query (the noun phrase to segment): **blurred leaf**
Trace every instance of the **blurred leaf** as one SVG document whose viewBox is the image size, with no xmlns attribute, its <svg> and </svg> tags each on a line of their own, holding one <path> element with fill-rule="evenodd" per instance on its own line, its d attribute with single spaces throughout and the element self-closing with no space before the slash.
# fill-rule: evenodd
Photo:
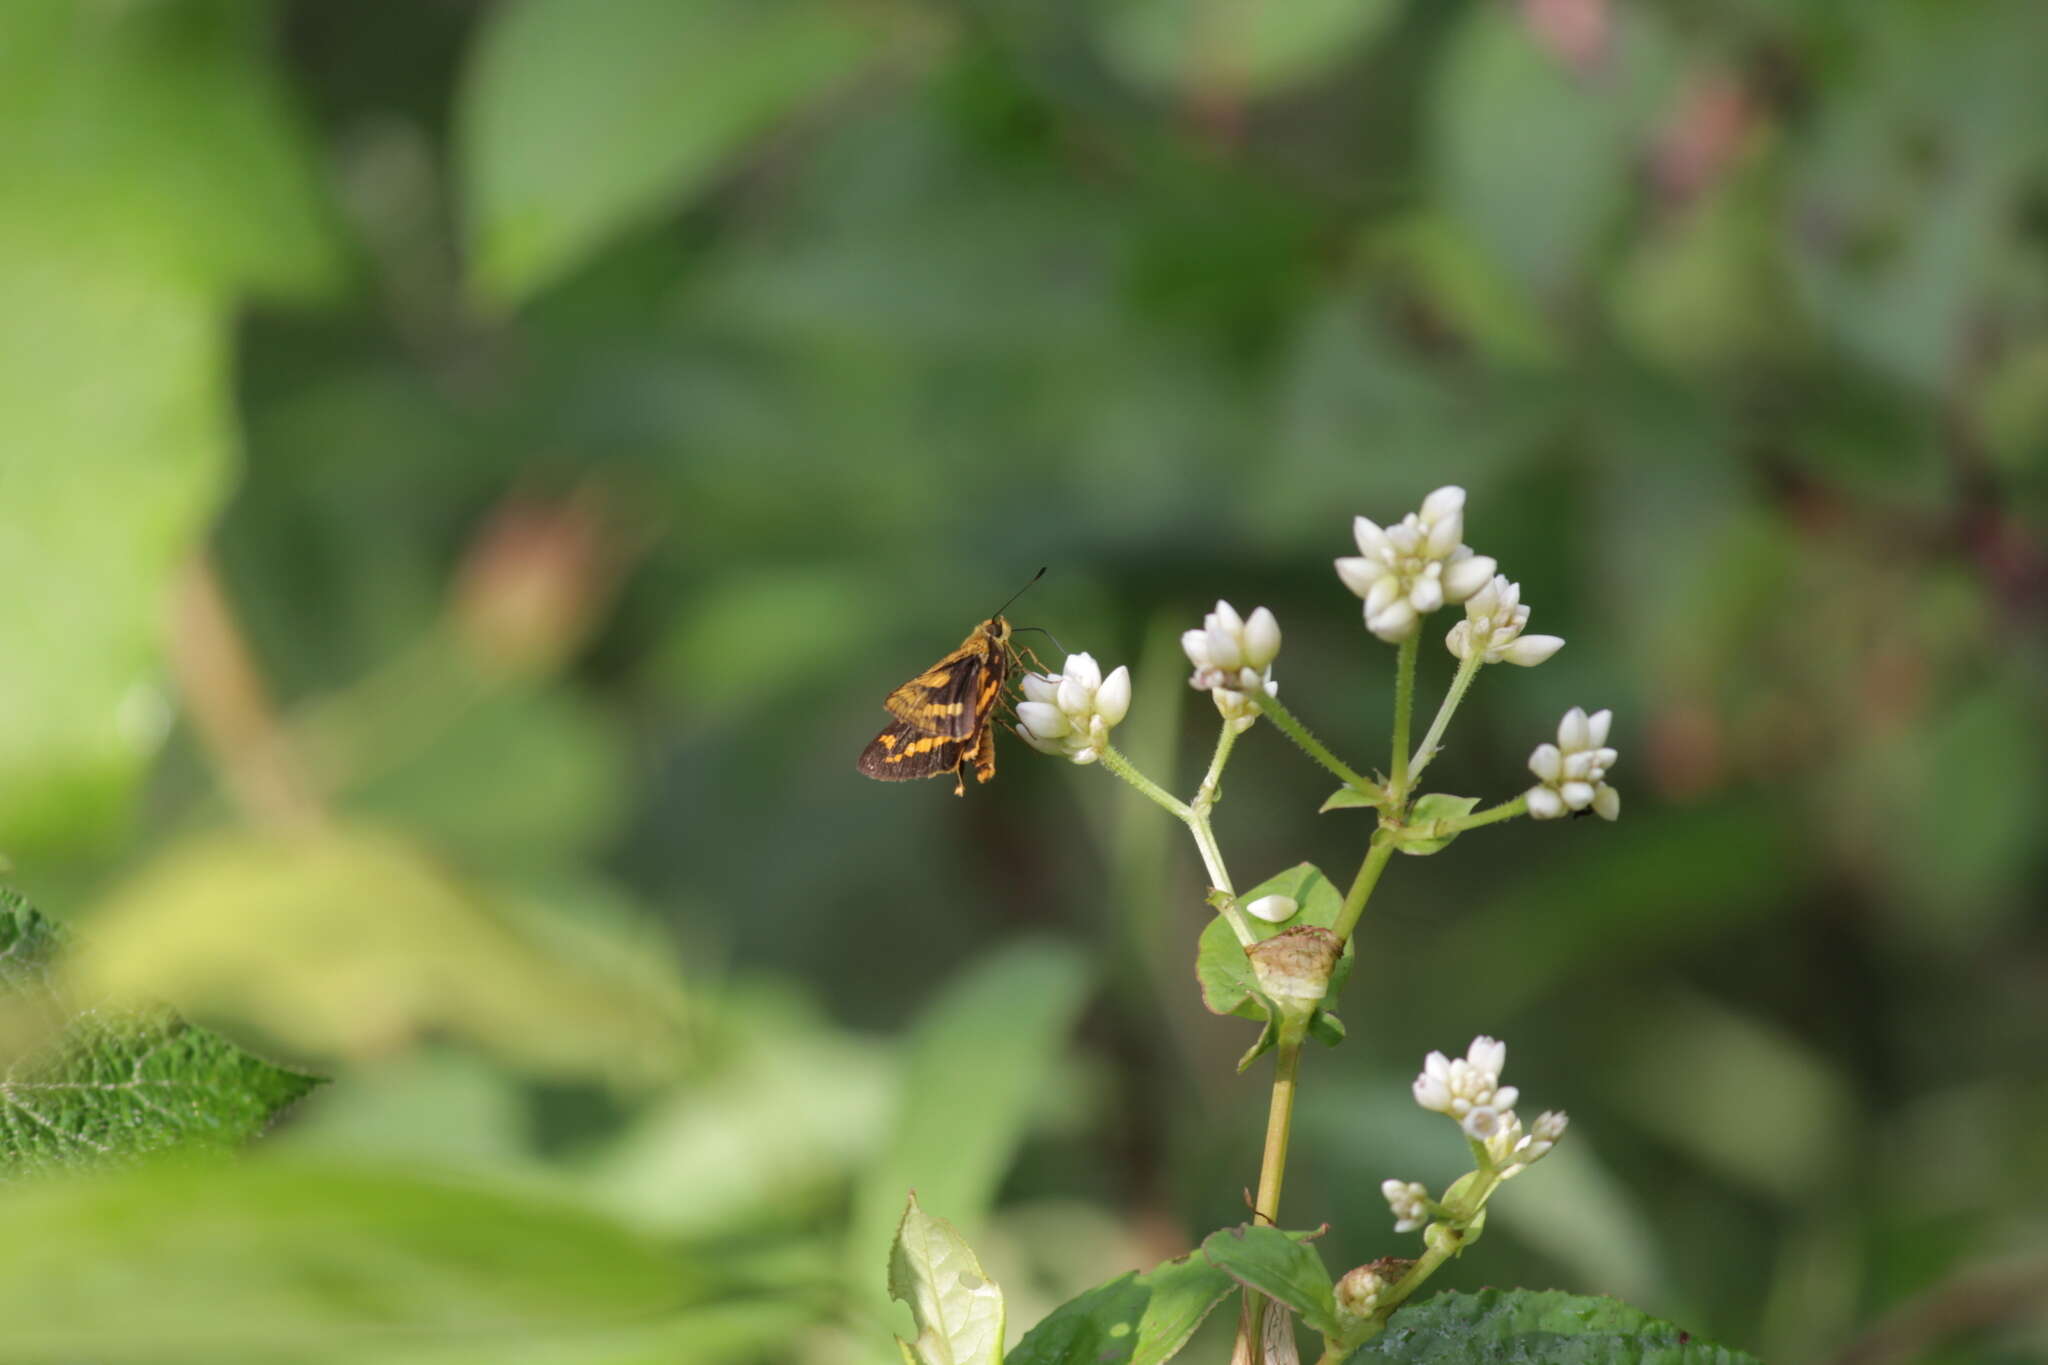
<svg viewBox="0 0 2048 1365">
<path fill-rule="evenodd" d="M 1548 1365 L 1755 1365 L 1754 1357 L 1719 1346 L 1611 1299 L 1577 1296 L 1554 1292 L 1488 1290 L 1476 1294 L 1448 1293 L 1400 1308 L 1392 1317 L 1385 1332 L 1354 1354 L 1353 1361 L 1395 1360 L 1420 1365 L 1450 1365 L 1480 1359 L 1543 1361 Z"/>
<path fill-rule="evenodd" d="M 918 1331 L 915 1343 L 903 1343 L 905 1359 L 924 1365 L 1002 1365 L 1004 1342 L 1004 1302 L 1000 1288 L 988 1279 L 970 1247 L 950 1223 L 922 1212 L 914 1192 L 909 1198 L 889 1258 L 889 1294 L 910 1305 Z"/>
<path fill-rule="evenodd" d="M 1539 302 L 1551 302 L 1589 269 L 1600 240 L 1629 201 L 1637 153 L 1669 73 L 1665 37 L 1654 12 L 1639 6 L 1615 6 L 1605 11 L 1613 25 L 1608 48 L 1595 70 L 1577 74 L 1538 41 L 1524 8 L 1490 4 L 1471 7 L 1450 44 L 1430 93 L 1429 157 L 1441 208 L 1504 273 Z"/>
<path fill-rule="evenodd" d="M 122 999 L 169 998 L 202 1017 L 227 1018 L 305 1054 L 347 1057 L 378 1056 L 425 1034 L 445 1032 L 478 1043 L 539 1072 L 643 1079 L 671 1067 L 678 1052 L 676 1001 L 641 977 L 602 973 L 521 933 L 404 839 L 373 831 L 337 829 L 293 835 L 221 834 L 176 843 L 109 896 L 72 964 L 71 977 L 88 993 Z"/>
<path fill-rule="evenodd" d="M 213 299 L 63 225 L 25 225 L 0 209 L 0 410 L 6 417 L 0 484 L 7 506 L 7 533 L 0 537 L 0 637 L 10 641 L 15 663 L 0 673 L 0 825 L 11 854 L 100 842 L 119 829 L 134 783 L 169 726 L 171 707 L 159 676 L 163 590 L 225 489 L 231 446 L 226 399 L 226 319 Z"/>
<path fill-rule="evenodd" d="M 1214 915 L 1199 938 L 1196 971 L 1206 1007 L 1213 1013 L 1265 1020 L 1267 1011 L 1257 1001 L 1258 986 L 1245 950 L 1222 915 Z M 1262 941 L 1292 928 L 1304 926 L 1332 928 L 1342 907 L 1342 896 L 1317 868 L 1303 862 L 1239 894 L 1241 904 L 1273 894 L 1293 897 L 1300 909 L 1284 924 L 1270 924 L 1255 917 L 1246 916 L 1255 936 Z M 1348 975 L 1355 953 L 1349 940 L 1332 974 L 1329 999 L 1336 1000 Z"/>
<path fill-rule="evenodd" d="M 1547 366 L 1559 360 L 1559 339 L 1550 323 L 1504 268 L 1504 262 L 1480 248 L 1467 228 L 1438 211 L 1422 211 L 1389 227 L 1376 228 L 1365 243 L 1368 257 L 1411 274 L 1419 291 L 1453 328 L 1493 359 L 1508 364 Z"/>
<path fill-rule="evenodd" d="M 1399 12 L 1399 0 L 1292 0 L 1284 5 L 1218 3 L 1214 0 L 1116 0 L 1099 8 L 1096 21 L 1100 44 L 1106 57 L 1128 80 L 1164 93 L 1197 99 L 1206 93 L 1276 93 L 1327 73 L 1373 39 Z"/>
<path fill-rule="evenodd" d="M 1316 1233 L 1287 1232 L 1263 1225 L 1242 1225 L 1212 1233 L 1203 1241 L 1203 1256 L 1248 1288 L 1284 1304 L 1313 1329 L 1334 1342 L 1343 1332 L 1337 1320 L 1331 1277 L 1319 1253 L 1305 1242 Z"/>
<path fill-rule="evenodd" d="M 262 1131 L 281 1110 L 319 1085 L 317 1078 L 274 1066 L 161 1008 L 121 1012 L 80 1007 L 56 985 L 55 968 L 65 935 L 12 891 L 0 890 L 0 994 L 10 1018 L 25 1023 L 29 1013 L 52 1012 L 27 1053 L 10 1059 L 0 1091 L 0 1171 L 10 1176 L 141 1156 L 163 1149 L 233 1148 Z"/>
<path fill-rule="evenodd" d="M 493 11 L 477 41 L 459 100 L 459 148 L 474 285 L 483 299 L 513 305 L 575 268 L 611 237 L 698 191 L 773 125 L 837 85 L 862 66 L 874 41 L 842 7 L 805 0 L 613 0 L 595 7 L 579 0 L 516 0 Z"/>
<path fill-rule="evenodd" d="M 1415 803 L 1408 822 L 1411 827 L 1419 827 L 1430 822 L 1458 819 L 1470 813 L 1479 803 L 1480 797 L 1467 798 L 1438 793 L 1422 795 Z M 1396 846 L 1400 852 L 1414 856 L 1427 856 L 1440 852 L 1457 837 L 1456 832 L 1441 837 L 1403 841 Z"/>
<path fill-rule="evenodd" d="M 414 1343 L 440 1336 L 491 1336 L 610 1323 L 677 1307 L 691 1297 L 693 1275 L 655 1245 L 581 1209 L 523 1195 L 422 1176 L 325 1165 L 256 1161 L 147 1168 L 10 1187 L 0 1205 L 0 1311 L 9 1323 L 8 1358 L 25 1362 L 214 1362 L 225 1360 L 361 1358 L 402 1331 Z"/>
<path fill-rule="evenodd" d="M 1658 992 L 1656 1009 L 1643 1011 L 1640 1026 L 1621 1042 L 1620 1068 L 1628 1078 L 1619 1088 L 1638 1120 L 1709 1166 L 1764 1193 L 1795 1203 L 1817 1182 L 1823 1181 L 1856 1130 L 1854 1095 L 1825 1059 L 1783 1030 L 1722 1003 L 1667 986 Z"/>
<path fill-rule="evenodd" d="M 1006 1358 L 1006 1365 L 1063 1365 L 1082 1360 L 1095 1365 L 1159 1365 L 1176 1355 L 1211 1312 L 1234 1292 L 1236 1281 L 1206 1258 L 1192 1253 L 1164 1263 L 1143 1274 L 1131 1272 L 1065 1303 L 1031 1329 Z"/>
<path fill-rule="evenodd" d="M 698 1235 L 786 1219 L 804 1222 L 842 1201 L 849 1175 L 871 1160 L 886 1139 L 899 1095 L 893 1056 L 857 1037 L 830 1032 L 815 1023 L 793 1023 L 785 1003 L 739 995 L 722 1003 L 722 1013 L 754 1019 L 753 1026 L 716 1048 L 717 1070 L 679 1085 L 593 1162 L 588 1178 L 596 1195 L 621 1218 L 669 1234 Z"/>
<path fill-rule="evenodd" d="M 1043 942 L 1009 945 L 956 980 L 926 1008 L 908 1037 L 903 1099 L 891 1148 L 870 1168 L 857 1193 L 848 1264 L 856 1268 L 872 1266 L 897 1201 L 911 1188 L 970 1226 L 980 1222 L 1023 1135 L 1037 1095 L 1071 1030 L 1089 984 L 1086 961 L 1070 947 Z"/>
<path fill-rule="evenodd" d="M 76 233 L 121 257 L 125 269 L 224 298 L 241 291 L 303 299 L 331 294 L 341 278 L 338 240 L 316 153 L 278 73 L 273 6 L 253 0 L 182 0 L 178 3 L 81 4 L 74 0 L 19 0 L 0 11 L 0 181 L 16 188 L 0 206 L 0 224 L 42 223 L 60 238 Z M 101 367 L 118 371 L 147 364 L 116 346 L 104 353 Z M 22 263 L 11 249 L 0 253 L 0 263 Z"/>
<path fill-rule="evenodd" d="M 374 1350 L 353 1346 L 331 1357 L 338 1365 L 733 1365 L 737 1362 L 800 1359 L 796 1338 L 816 1333 L 815 1321 L 782 1297 L 760 1297 L 699 1305 L 651 1323 L 568 1333 L 528 1334 L 515 1341 L 494 1334 L 484 1343 L 418 1349 Z"/>
</svg>

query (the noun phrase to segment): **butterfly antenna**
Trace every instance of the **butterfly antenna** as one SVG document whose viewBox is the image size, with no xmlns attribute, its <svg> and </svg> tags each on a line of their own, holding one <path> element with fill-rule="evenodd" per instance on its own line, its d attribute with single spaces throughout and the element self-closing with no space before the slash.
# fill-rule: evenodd
<svg viewBox="0 0 2048 1365">
<path fill-rule="evenodd" d="M 1044 576 L 1048 566 L 1041 566 L 1037 573 L 1005 601 L 992 616 L 998 617 L 1026 591 Z"/>
<path fill-rule="evenodd" d="M 1033 632 L 1043 634 L 1064 654 L 1069 652 L 1053 633 L 1046 628 L 1033 626 L 1013 627 L 1013 633 L 1029 633 Z"/>
</svg>

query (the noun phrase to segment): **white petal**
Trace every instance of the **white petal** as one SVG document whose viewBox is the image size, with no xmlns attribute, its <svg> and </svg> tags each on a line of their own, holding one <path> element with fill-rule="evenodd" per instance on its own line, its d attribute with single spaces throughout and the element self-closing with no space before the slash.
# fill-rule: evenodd
<svg viewBox="0 0 2048 1365">
<path fill-rule="evenodd" d="M 1190 629 L 1182 633 L 1181 641 L 1184 652 L 1194 666 L 1198 669 L 1213 662 L 1209 656 L 1209 633 L 1202 629 Z"/>
<path fill-rule="evenodd" d="M 1208 648 L 1211 661 L 1217 666 L 1226 670 L 1235 670 L 1244 664 L 1241 628 L 1225 629 L 1219 624 L 1208 628 Z"/>
<path fill-rule="evenodd" d="M 1466 492 L 1461 486 L 1447 485 L 1432 491 L 1425 499 L 1421 507 L 1421 518 L 1430 521 L 1441 521 L 1450 517 L 1462 515 L 1466 500 Z"/>
<path fill-rule="evenodd" d="M 1027 699 L 1034 702 L 1051 704 L 1055 702 L 1059 677 L 1026 672 L 1021 681 L 1021 689 Z"/>
<path fill-rule="evenodd" d="M 1452 1098 L 1448 1088 L 1441 1080 L 1426 1074 L 1417 1077 L 1412 1086 L 1412 1093 L 1417 1104 L 1424 1109 L 1436 1112 L 1448 1112 Z"/>
<path fill-rule="evenodd" d="M 1294 916 L 1299 909 L 1298 902 L 1291 897 L 1275 894 L 1257 898 L 1244 907 L 1249 914 L 1270 923 L 1282 923 Z"/>
<path fill-rule="evenodd" d="M 1545 785 L 1529 789 L 1526 795 L 1528 811 L 1533 819 L 1555 819 L 1567 814 L 1566 807 L 1555 791 Z"/>
<path fill-rule="evenodd" d="M 1470 621 L 1459 621 L 1452 626 L 1445 639 L 1447 650 L 1462 660 L 1466 658 L 1471 647 L 1470 640 Z"/>
<path fill-rule="evenodd" d="M 1359 516 L 1354 518 L 1354 538 L 1361 555 L 1371 558 L 1384 558 L 1391 550 L 1383 529 L 1366 517 Z"/>
<path fill-rule="evenodd" d="M 1463 539 L 1464 526 L 1462 513 L 1439 519 L 1430 518 L 1425 512 L 1425 519 L 1429 524 L 1429 531 L 1422 550 L 1431 558 L 1444 559 L 1459 547 Z"/>
<path fill-rule="evenodd" d="M 1519 1091 L 1517 1087 L 1511 1086 L 1500 1086 L 1495 1089 L 1491 1102 L 1496 1108 L 1511 1109 L 1519 1097 Z"/>
<path fill-rule="evenodd" d="M 1131 698 L 1131 682 L 1127 667 L 1120 665 L 1111 672 L 1095 695 L 1095 711 L 1106 726 L 1116 726 L 1126 716 Z"/>
<path fill-rule="evenodd" d="M 1204 625 L 1213 631 L 1220 628 L 1232 634 L 1241 633 L 1244 622 L 1235 610 L 1227 601 L 1219 599 L 1216 603 L 1214 611 Z"/>
<path fill-rule="evenodd" d="M 1064 676 L 1068 681 L 1078 683 L 1090 696 L 1101 684 L 1101 675 L 1099 666 L 1090 653 L 1084 652 L 1067 656 L 1064 666 Z"/>
<path fill-rule="evenodd" d="M 1617 820 L 1620 810 L 1620 799 L 1618 791 L 1613 787 L 1603 783 L 1598 787 L 1592 807 L 1596 814 L 1609 821 Z"/>
<path fill-rule="evenodd" d="M 1498 605 L 1498 609 L 1511 613 L 1520 606 L 1520 589 L 1519 584 L 1511 582 L 1503 575 L 1496 574 L 1489 585 Z"/>
<path fill-rule="evenodd" d="M 1014 732 L 1031 747 L 1041 752 L 1062 757 L 1066 752 L 1066 746 L 1060 739 L 1043 738 L 1033 733 L 1020 721 Z"/>
<path fill-rule="evenodd" d="M 1592 784 L 1582 781 L 1567 781 L 1558 788 L 1558 794 L 1567 807 L 1575 811 L 1587 809 L 1591 804 L 1596 794 Z"/>
<path fill-rule="evenodd" d="M 1444 601 L 1444 591 L 1438 575 L 1430 574 L 1417 580 L 1408 595 L 1407 602 L 1419 613 L 1428 614 L 1440 608 Z"/>
<path fill-rule="evenodd" d="M 1447 600 L 1454 603 L 1463 602 L 1487 584 L 1495 574 L 1497 563 L 1492 557 L 1476 555 L 1446 561 L 1443 573 L 1443 589 Z"/>
<path fill-rule="evenodd" d="M 1385 536 L 1396 557 L 1403 559 L 1417 556 L 1424 545 L 1424 532 L 1412 513 L 1401 522 L 1386 529 Z"/>
<path fill-rule="evenodd" d="M 1399 643 L 1411 636 L 1420 618 L 1412 607 L 1405 601 L 1395 601 L 1383 611 L 1368 617 L 1367 622 L 1368 629 L 1379 638 L 1389 643 Z"/>
<path fill-rule="evenodd" d="M 1564 639 L 1555 635 L 1521 635 L 1502 651 L 1502 658 L 1508 663 L 1531 668 L 1545 661 L 1564 645 Z"/>
<path fill-rule="evenodd" d="M 1506 1044 L 1487 1035 L 1481 1035 L 1474 1038 L 1468 1049 L 1465 1060 L 1475 1070 L 1485 1073 L 1496 1082 L 1504 1068 L 1507 1054 Z M 1511 1102 L 1502 1102 L 1497 1107 L 1504 1109 L 1511 1107 Z"/>
<path fill-rule="evenodd" d="M 1084 748 L 1069 755 L 1071 761 L 1077 765 L 1087 765 L 1097 762 L 1100 756 L 1094 748 Z"/>
<path fill-rule="evenodd" d="M 1588 747 L 1600 747 L 1606 744 L 1612 721 L 1612 709 L 1603 709 L 1591 716 L 1588 720 L 1589 738 Z"/>
<path fill-rule="evenodd" d="M 1373 583 L 1365 597 L 1367 615 L 1378 615 L 1393 605 L 1402 596 L 1402 581 L 1397 574 L 1384 574 Z"/>
<path fill-rule="evenodd" d="M 1545 743 L 1540 745 L 1533 751 L 1528 764 L 1530 771 L 1545 783 L 1555 783 L 1562 777 L 1562 754 L 1555 745 Z"/>
<path fill-rule="evenodd" d="M 1346 587 L 1357 596 L 1365 597 L 1387 572 L 1384 565 L 1371 559 L 1352 557 L 1338 559 L 1334 561 L 1337 574 Z"/>
<path fill-rule="evenodd" d="M 1574 707 L 1565 714 L 1560 723 L 1558 734 L 1558 747 L 1569 752 L 1575 752 L 1590 747 L 1590 727 L 1587 715 L 1582 708 Z"/>
<path fill-rule="evenodd" d="M 1592 751 L 1579 751 L 1565 754 L 1562 761 L 1562 775 L 1566 781 L 1582 781 L 1590 778 L 1594 766 L 1595 756 Z"/>
<path fill-rule="evenodd" d="M 1071 718 L 1076 720 L 1089 714 L 1093 706 L 1094 688 L 1085 684 L 1081 679 L 1070 675 L 1062 679 L 1057 692 L 1056 705 Z"/>
<path fill-rule="evenodd" d="M 1065 713 L 1055 705 L 1029 700 L 1018 703 L 1017 716 L 1020 731 L 1028 739 L 1053 741 L 1067 734 L 1071 728 Z"/>
<path fill-rule="evenodd" d="M 1244 648 L 1248 664 L 1262 670 L 1274 660 L 1281 646 L 1281 632 L 1274 615 L 1267 607 L 1259 606 L 1246 621 L 1243 632 Z"/>
</svg>

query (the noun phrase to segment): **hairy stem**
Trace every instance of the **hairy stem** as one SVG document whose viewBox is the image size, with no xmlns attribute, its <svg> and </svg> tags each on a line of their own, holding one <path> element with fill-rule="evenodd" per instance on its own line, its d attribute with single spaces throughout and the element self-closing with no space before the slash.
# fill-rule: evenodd
<svg viewBox="0 0 2048 1365">
<path fill-rule="evenodd" d="M 1398 645 L 1391 757 L 1392 769 L 1389 782 L 1390 804 L 1397 812 L 1405 807 L 1409 791 L 1409 748 L 1416 665 L 1419 650 L 1420 630 Z"/>
<path fill-rule="evenodd" d="M 1468 657 L 1463 659 L 1429 729 L 1415 751 L 1410 764 L 1408 776 L 1411 784 L 1433 759 L 1447 726 L 1480 668 L 1483 655 L 1475 648 Z"/>
<path fill-rule="evenodd" d="M 1340 944 L 1348 941 L 1379 878 L 1398 844 L 1394 831 L 1383 828 L 1374 833 L 1367 853 L 1346 895 L 1332 929 Z"/>
<path fill-rule="evenodd" d="M 1351 788 L 1375 799 L 1375 804 L 1384 804 L 1385 794 L 1381 788 L 1340 760 L 1275 697 L 1264 697 L 1259 700 L 1260 708 L 1278 728 L 1309 756 Z"/>
</svg>

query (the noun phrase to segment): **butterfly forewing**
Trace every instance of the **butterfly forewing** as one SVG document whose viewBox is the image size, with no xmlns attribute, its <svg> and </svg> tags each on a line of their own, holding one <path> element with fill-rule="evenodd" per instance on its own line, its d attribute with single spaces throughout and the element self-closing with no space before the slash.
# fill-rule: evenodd
<svg viewBox="0 0 2048 1365">
<path fill-rule="evenodd" d="M 862 773 L 883 780 L 905 780 L 949 773 L 956 774 L 956 795 L 965 792 L 959 773 L 964 764 L 973 764 L 978 782 L 990 781 L 995 771 L 993 721 L 1008 675 L 1010 625 L 999 615 L 980 624 L 955 651 L 891 693 L 883 705 L 895 719 L 863 751 L 857 764 Z"/>
</svg>

